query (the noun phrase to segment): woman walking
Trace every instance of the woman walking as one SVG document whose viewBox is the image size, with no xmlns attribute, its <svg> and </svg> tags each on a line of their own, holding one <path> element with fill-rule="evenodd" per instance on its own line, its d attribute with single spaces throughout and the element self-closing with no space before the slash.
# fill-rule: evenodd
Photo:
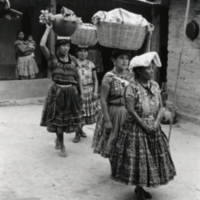
<svg viewBox="0 0 200 200">
<path fill-rule="evenodd" d="M 81 126 L 82 122 L 82 108 L 81 104 L 82 100 L 82 94 L 83 94 L 80 70 L 75 57 L 68 54 L 70 47 L 71 38 L 63 37 L 58 37 L 55 45 L 56 49 L 56 55 L 52 55 L 46 45 L 47 39 L 50 32 L 52 26 L 46 24 L 46 30 L 42 38 L 40 43 L 41 49 L 46 59 L 48 60 L 51 67 L 52 78 L 53 84 L 48 93 L 46 101 L 44 108 L 41 122 L 41 126 L 47 126 L 47 130 L 50 132 L 56 133 L 57 137 L 56 142 L 56 149 L 60 148 L 61 152 L 60 156 L 66 157 L 67 155 L 64 143 L 64 132 L 69 133 L 78 131 Z"/>
<path fill-rule="evenodd" d="M 95 65 L 90 61 L 86 59 L 88 55 L 88 48 L 86 47 L 77 47 L 77 54 L 78 58 L 77 60 L 79 67 L 80 65 L 81 73 L 81 78 L 83 86 L 83 114 L 83 123 L 84 125 L 88 125 L 96 123 L 97 117 L 97 115 L 100 109 L 100 105 L 98 99 L 98 83 Z M 76 143 L 80 141 L 80 137 L 87 137 L 86 133 L 82 130 L 83 126 L 76 132 L 76 135 L 74 139 L 75 144 Z"/>
<path fill-rule="evenodd" d="M 150 194 L 144 191 L 143 187 L 156 187 L 167 184 L 171 180 L 173 179 L 176 174 L 175 168 L 170 154 L 168 140 L 164 133 L 161 129 L 160 122 L 162 115 L 162 105 L 159 86 L 156 82 L 152 80 L 154 70 L 154 66 L 160 67 L 161 65 L 157 52 L 150 52 L 139 56 L 137 56 L 131 60 L 130 65 L 132 67 L 135 74 L 135 78 L 128 86 L 125 93 L 126 103 L 126 107 L 129 113 L 129 117 L 124 124 L 117 140 L 117 146 L 110 157 L 110 159 L 112 170 L 112 178 L 117 181 L 129 185 L 135 185 L 136 187 L 135 191 L 137 196 L 137 200 L 143 200 L 146 198 L 151 198 Z"/>
<path fill-rule="evenodd" d="M 125 88 L 128 84 L 132 77 L 128 69 L 130 55 L 130 51 L 120 50 L 113 50 L 112 60 L 114 64 L 114 67 L 112 71 L 106 73 L 102 81 L 101 90 L 101 99 L 100 97 L 102 111 L 99 115 L 98 118 L 95 131 L 94 133 L 93 142 L 92 146 L 94 150 L 94 153 L 97 153 L 106 158 L 110 156 L 114 150 L 116 145 L 116 141 L 119 135 L 119 131 L 124 122 L 127 117 L 128 112 L 125 107 L 125 103 L 124 94 Z"/>
<path fill-rule="evenodd" d="M 17 39 L 14 44 L 15 49 L 16 53 L 17 64 L 16 69 L 16 78 L 23 79 L 31 79 L 35 78 L 37 73 L 39 72 L 38 67 L 36 63 L 34 57 L 33 59 L 32 54 L 35 48 L 29 47 L 25 40 L 24 39 L 24 32 L 22 31 L 18 31 L 17 35 Z"/>
</svg>

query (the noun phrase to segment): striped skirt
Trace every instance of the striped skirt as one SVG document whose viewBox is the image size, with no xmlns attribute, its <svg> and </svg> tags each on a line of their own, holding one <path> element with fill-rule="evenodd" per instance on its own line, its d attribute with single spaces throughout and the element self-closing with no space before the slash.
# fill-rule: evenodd
<svg viewBox="0 0 200 200">
<path fill-rule="evenodd" d="M 117 142 L 117 146 L 110 158 L 112 173 L 112 178 L 117 181 L 129 185 L 136 185 L 150 187 L 156 187 L 160 185 L 164 185 L 174 178 L 176 172 L 171 156 L 169 148 L 168 140 L 164 133 L 161 129 L 161 126 L 159 129 L 154 135 L 150 134 L 146 134 L 141 127 L 136 124 L 132 121 L 127 120 L 124 124 Z M 148 124 L 153 124 L 154 121 L 148 120 L 145 122 Z"/>
<path fill-rule="evenodd" d="M 103 157 L 107 158 L 113 153 L 111 152 L 115 152 L 116 144 L 118 137 L 119 137 L 120 129 L 122 126 L 124 122 L 127 117 L 128 112 L 124 106 L 119 106 L 109 105 L 108 108 L 108 114 L 109 114 L 112 125 L 113 128 L 109 134 L 107 133 L 106 132 L 104 128 L 104 122 L 105 124 L 104 118 L 102 112 L 100 112 L 98 117 L 96 126 L 93 139 L 92 146 L 94 153 L 98 153 L 99 154 Z"/>
<path fill-rule="evenodd" d="M 101 108 L 100 109 L 100 104 L 99 99 L 94 99 L 93 90 L 93 85 L 86 85 L 88 86 L 83 86 L 83 118 L 83 123 L 87 125 L 96 123 L 98 114 Z"/>
<path fill-rule="evenodd" d="M 42 115 L 42 117 L 40 125 L 42 126 L 46 126 L 48 131 L 53 133 L 62 132 L 70 133 L 78 130 L 82 123 L 82 103 L 76 86 L 62 87 L 59 86 L 55 84 L 53 84 L 48 93 L 44 107 Z"/>
<path fill-rule="evenodd" d="M 38 67 L 35 60 L 32 56 L 33 55 L 27 55 L 29 56 L 19 57 L 18 59 L 17 66 L 17 70 L 19 75 L 22 79 L 26 79 L 35 78 L 36 74 L 39 72 Z"/>
</svg>

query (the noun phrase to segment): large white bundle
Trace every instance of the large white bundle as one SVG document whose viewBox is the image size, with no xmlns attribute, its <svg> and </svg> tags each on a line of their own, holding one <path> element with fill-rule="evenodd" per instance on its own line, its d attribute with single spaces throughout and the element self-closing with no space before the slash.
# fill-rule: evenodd
<svg viewBox="0 0 200 200">
<path fill-rule="evenodd" d="M 99 41 L 100 44 L 107 47 L 114 48 L 130 50 L 136 50 L 140 49 L 145 39 L 146 35 L 149 31 L 153 31 L 154 27 L 152 24 L 151 24 L 144 18 L 140 15 L 132 13 L 121 8 L 117 8 L 108 12 L 102 11 L 97 12 L 92 18 L 92 22 L 96 25 Z"/>
<path fill-rule="evenodd" d="M 126 25 L 140 26 L 142 27 L 147 26 L 149 30 L 151 30 L 152 32 L 153 27 L 145 18 L 140 15 L 133 13 L 130 12 L 121 8 L 117 8 L 117 9 L 112 10 L 108 12 L 104 11 L 99 11 L 92 17 L 92 21 L 95 25 L 96 24 L 100 21 L 108 22 L 113 23 L 128 24 Z"/>
</svg>

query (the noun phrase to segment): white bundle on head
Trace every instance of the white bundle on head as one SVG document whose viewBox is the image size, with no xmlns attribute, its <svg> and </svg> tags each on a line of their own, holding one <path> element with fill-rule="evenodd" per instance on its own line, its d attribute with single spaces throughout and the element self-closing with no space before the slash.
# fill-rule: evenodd
<svg viewBox="0 0 200 200">
<path fill-rule="evenodd" d="M 150 66 L 150 65 L 153 60 L 154 64 L 158 67 L 161 67 L 162 66 L 161 63 L 160 59 L 157 53 L 158 52 L 149 52 L 144 54 L 143 54 L 139 56 L 135 56 L 130 62 L 129 67 L 129 69 L 132 69 L 136 67 L 146 67 Z"/>
</svg>

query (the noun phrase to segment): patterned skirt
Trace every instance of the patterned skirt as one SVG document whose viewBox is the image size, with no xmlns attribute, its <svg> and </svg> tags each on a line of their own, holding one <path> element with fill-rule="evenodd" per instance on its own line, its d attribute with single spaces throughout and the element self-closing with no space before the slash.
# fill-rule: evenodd
<svg viewBox="0 0 200 200">
<path fill-rule="evenodd" d="M 35 75 L 39 72 L 38 67 L 35 60 L 32 56 L 33 55 L 27 55 L 29 56 L 20 57 L 18 58 L 17 67 L 18 72 L 19 76 L 23 79 L 35 78 Z"/>
<path fill-rule="evenodd" d="M 96 123 L 98 114 L 101 108 L 100 109 L 100 104 L 99 99 L 94 99 L 93 90 L 93 86 L 91 85 L 87 85 L 89 86 L 83 86 L 83 114 L 84 112 L 83 119 L 83 123 L 87 125 Z"/>
<path fill-rule="evenodd" d="M 58 132 L 64 132 L 69 133 L 77 131 L 80 126 L 81 126 L 82 122 L 82 103 L 76 86 L 62 87 L 59 86 L 55 84 L 53 84 L 48 93 L 44 107 L 41 121 L 40 125 L 42 126 L 46 126 L 48 131 L 51 132 L 57 133 Z"/>
<path fill-rule="evenodd" d="M 161 129 L 161 126 L 155 135 L 146 134 L 141 127 L 137 125 L 133 122 L 127 120 L 124 124 L 117 142 L 117 147 L 114 152 L 110 158 L 112 173 L 112 178 L 117 181 L 129 185 L 136 185 L 150 187 L 156 187 L 160 185 L 164 185 L 174 178 L 176 172 L 170 153 L 167 137 Z M 146 123 L 153 124 L 154 120 L 147 120 Z"/>
<path fill-rule="evenodd" d="M 103 127 L 105 122 L 104 119 L 102 112 L 100 112 L 98 117 L 93 139 L 92 146 L 94 153 L 98 153 L 99 154 L 103 157 L 107 158 L 113 153 L 111 152 L 115 152 L 116 144 L 118 138 L 120 133 L 120 130 L 124 122 L 127 117 L 128 112 L 124 106 L 117 106 L 112 105 L 108 106 L 108 113 L 110 117 L 111 122 L 113 127 L 110 133 L 108 134 Z"/>
</svg>

